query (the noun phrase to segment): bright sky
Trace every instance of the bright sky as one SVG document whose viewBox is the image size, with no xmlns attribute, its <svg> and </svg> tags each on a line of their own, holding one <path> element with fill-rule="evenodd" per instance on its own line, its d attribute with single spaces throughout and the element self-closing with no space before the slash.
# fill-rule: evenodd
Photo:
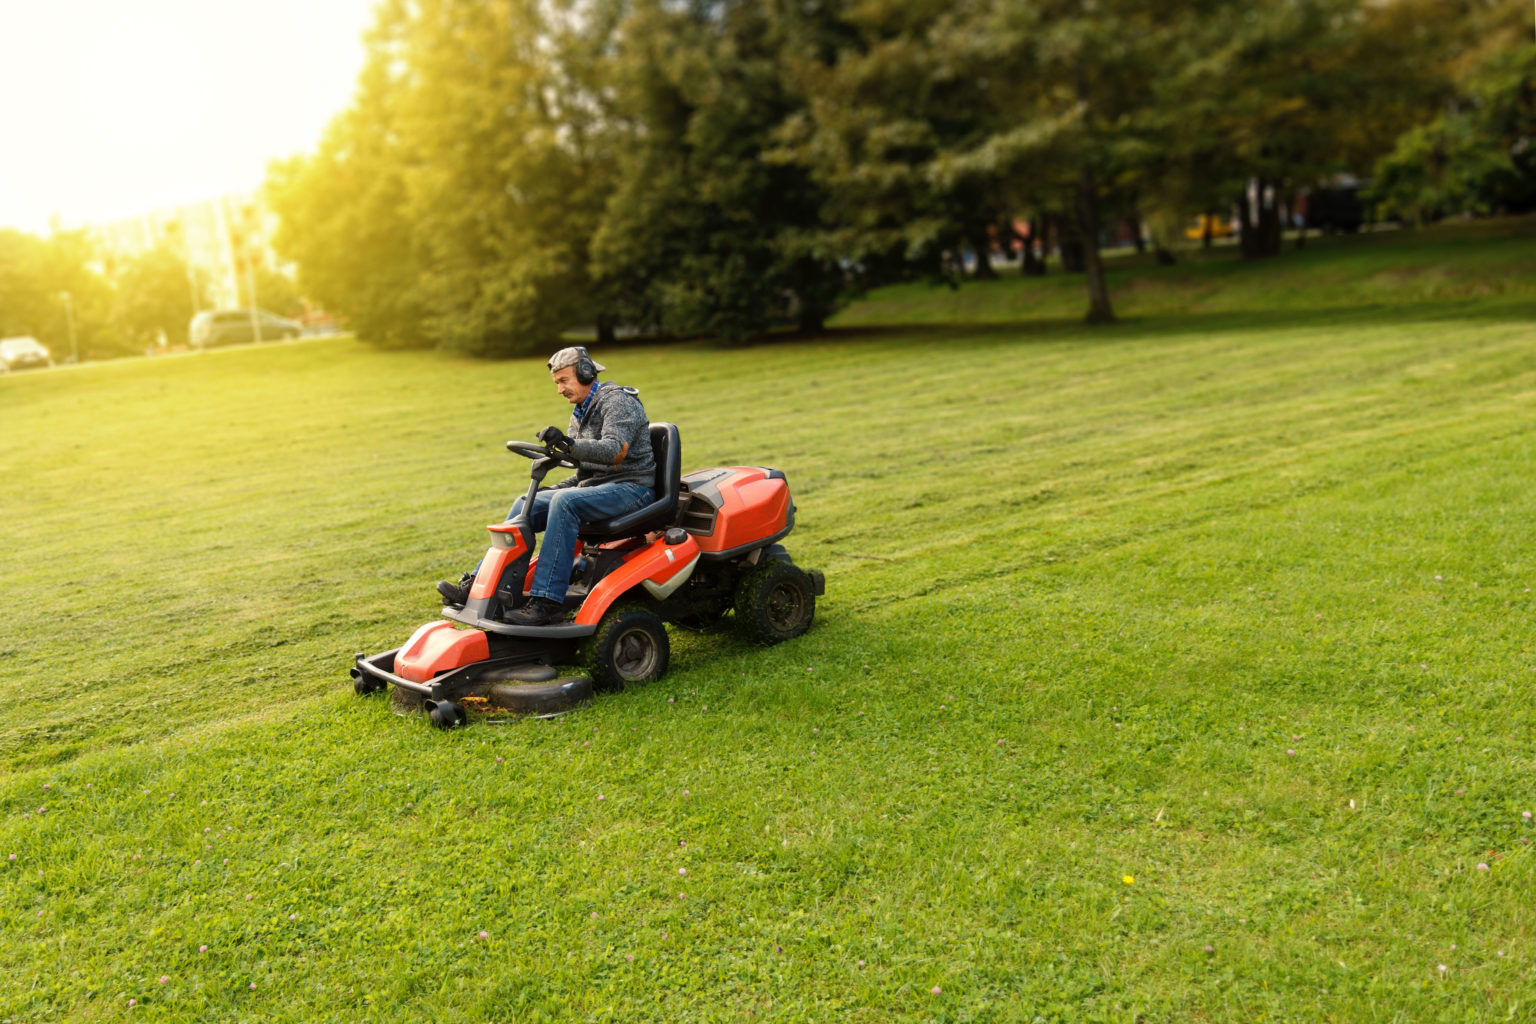
<svg viewBox="0 0 1536 1024">
<path fill-rule="evenodd" d="M 269 160 L 313 149 L 330 119 L 348 105 L 363 60 L 362 35 L 372 22 L 372 0 L 0 0 L 0 224 L 43 234 L 55 212 L 69 225 L 115 219 L 258 187 Z"/>
</svg>

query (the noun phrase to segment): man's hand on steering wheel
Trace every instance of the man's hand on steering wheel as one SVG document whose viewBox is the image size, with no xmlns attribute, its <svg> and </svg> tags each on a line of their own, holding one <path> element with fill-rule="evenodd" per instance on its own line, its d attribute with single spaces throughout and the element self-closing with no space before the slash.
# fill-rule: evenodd
<svg viewBox="0 0 1536 1024">
<path fill-rule="evenodd" d="M 548 426 L 535 435 L 537 439 L 547 447 L 564 454 L 569 454 L 573 446 L 573 440 L 556 426 Z"/>
</svg>

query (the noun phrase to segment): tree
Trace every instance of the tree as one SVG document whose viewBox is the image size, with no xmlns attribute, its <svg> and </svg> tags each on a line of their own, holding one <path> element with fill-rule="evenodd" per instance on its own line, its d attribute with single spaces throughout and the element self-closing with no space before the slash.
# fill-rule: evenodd
<svg viewBox="0 0 1536 1024">
<path fill-rule="evenodd" d="M 298 266 L 300 291 L 333 312 L 345 316 L 361 338 L 389 347 L 431 346 L 433 339 L 422 330 L 428 306 L 421 292 L 422 262 L 405 180 L 412 152 L 401 128 L 399 110 L 406 73 L 403 64 L 410 21 L 405 0 L 391 0 L 380 7 L 377 22 L 367 39 L 368 54 L 353 105 L 330 124 L 315 154 L 274 163 L 267 174 L 266 199 L 281 222 L 273 240 L 275 248 Z"/>
<path fill-rule="evenodd" d="M 299 265 L 304 292 L 349 317 L 361 335 L 386 344 L 437 344 L 484 356 L 539 351 L 592 311 L 587 248 L 608 187 L 604 162 L 592 141 L 601 135 L 582 62 L 585 48 L 602 45 L 605 5 L 513 0 L 392 1 L 381 9 L 356 103 L 331 128 L 317 155 L 274 166 L 269 195 L 283 222 L 277 247 Z"/>
<path fill-rule="evenodd" d="M 125 352 L 143 352 L 159 345 L 162 338 L 170 345 L 186 345 L 191 317 L 203 304 L 203 295 L 193 293 L 197 286 L 189 279 L 185 258 L 168 244 L 162 244 L 119 263 L 112 278 L 113 294 L 111 321 L 113 334 Z"/>
<path fill-rule="evenodd" d="M 974 5 L 958 38 L 973 41 L 975 74 L 988 73 L 986 129 L 968 146 L 954 148 L 935 168 L 940 181 L 995 180 L 1014 208 L 1032 208 L 1056 225 L 1065 267 L 1084 272 L 1089 298 L 1085 319 L 1093 324 L 1113 321 L 1114 314 L 1099 250 L 1101 231 L 1111 211 L 1134 211 L 1149 193 L 1176 112 L 1158 102 L 1168 77 L 1179 73 L 1200 39 L 1205 4 L 1192 0 L 1180 3 L 1154 3 L 1143 0 L 1037 0 L 1031 4 L 992 0 Z"/>
<path fill-rule="evenodd" d="M 425 328 L 439 344 L 477 354 L 506 355 L 539 351 L 557 344 L 561 332 L 591 314 L 588 246 L 607 186 L 605 166 L 593 141 L 596 130 L 593 101 L 579 77 L 568 73 L 560 57 L 600 27 L 538 0 L 421 0 L 407 51 L 410 84 L 401 104 L 401 128 L 415 156 L 406 172 L 414 223 L 423 254 L 423 294 L 429 313 Z"/>
<path fill-rule="evenodd" d="M 1159 153 L 1157 173 L 1150 179 L 1153 204 L 1182 215 L 1237 206 L 1241 228 L 1241 251 L 1247 259 L 1267 257 L 1279 252 L 1284 206 L 1293 206 L 1298 191 L 1343 171 L 1363 175 L 1394 136 L 1444 95 L 1445 81 L 1436 70 L 1454 46 L 1457 4 L 1438 0 L 1398 0 L 1394 3 L 1364 4 L 1356 0 L 1281 0 L 1261 5 L 1204 5 L 1192 23 L 1178 72 L 1160 77 L 1157 100 L 1162 109 L 1179 112 Z"/>
<path fill-rule="evenodd" d="M 55 319 L 53 308 L 58 302 L 57 298 L 49 299 L 50 288 L 55 283 L 48 280 L 47 242 L 43 238 L 12 229 L 0 229 L 0 336 L 33 335 L 50 345 L 49 333 Z"/>
<path fill-rule="evenodd" d="M 1471 57 L 1461 56 L 1449 71 L 1456 80 L 1454 95 L 1437 116 L 1402 133 L 1391 150 L 1377 162 L 1372 196 L 1416 220 L 1426 220 L 1435 215 L 1464 212 L 1486 214 L 1502 210 L 1536 209 L 1536 53 L 1521 30 L 1512 32 L 1485 8 L 1477 7 L 1466 17 L 1467 37 L 1481 44 Z"/>
<path fill-rule="evenodd" d="M 115 336 L 110 325 L 111 292 L 105 279 L 95 268 L 99 261 L 86 233 L 59 231 L 45 238 L 13 230 L 0 230 L 0 335 L 33 335 L 60 357 L 70 352 L 72 332 L 76 351 L 82 359 L 106 358 L 131 352 L 133 347 Z"/>
<path fill-rule="evenodd" d="M 1006 219 L 993 168 L 973 164 L 958 172 L 940 166 L 950 154 L 981 142 L 993 104 L 986 64 L 990 48 L 976 32 L 977 4 L 885 0 L 857 5 L 779 6 L 788 28 L 781 66 L 798 104 L 777 131 L 780 145 L 769 158 L 804 167 L 820 192 L 819 248 L 843 262 L 861 288 L 917 275 L 953 282 L 962 246 L 986 252 L 996 226 Z"/>
<path fill-rule="evenodd" d="M 775 132 L 799 107 L 782 82 L 779 63 L 789 29 L 775 5 L 740 2 L 699 2 L 685 6 L 643 0 L 623 23 L 611 68 L 613 132 L 610 147 L 618 172 L 593 244 L 593 267 L 597 285 L 622 322 L 675 334 L 711 334 L 735 340 L 787 322 L 805 330 L 818 330 L 842 293 L 842 270 L 818 245 L 822 195 L 803 166 L 764 158 Z"/>
</svg>

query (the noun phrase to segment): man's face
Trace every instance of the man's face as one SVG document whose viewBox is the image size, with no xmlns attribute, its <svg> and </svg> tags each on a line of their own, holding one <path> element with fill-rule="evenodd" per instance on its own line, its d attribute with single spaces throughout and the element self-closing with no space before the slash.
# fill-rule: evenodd
<svg viewBox="0 0 1536 1024">
<path fill-rule="evenodd" d="M 584 400 L 591 388 L 591 384 L 582 384 L 578 381 L 575 366 L 561 368 L 552 373 L 552 378 L 559 393 L 571 404 L 576 404 Z"/>
</svg>

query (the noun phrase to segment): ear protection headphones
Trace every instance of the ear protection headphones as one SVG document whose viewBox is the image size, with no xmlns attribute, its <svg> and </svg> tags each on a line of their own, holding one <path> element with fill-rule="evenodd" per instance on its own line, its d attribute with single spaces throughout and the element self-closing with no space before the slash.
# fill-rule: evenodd
<svg viewBox="0 0 1536 1024">
<path fill-rule="evenodd" d="M 584 346 L 577 346 L 578 359 L 574 366 L 578 382 L 584 385 L 591 384 L 596 378 L 599 372 Z"/>
</svg>

